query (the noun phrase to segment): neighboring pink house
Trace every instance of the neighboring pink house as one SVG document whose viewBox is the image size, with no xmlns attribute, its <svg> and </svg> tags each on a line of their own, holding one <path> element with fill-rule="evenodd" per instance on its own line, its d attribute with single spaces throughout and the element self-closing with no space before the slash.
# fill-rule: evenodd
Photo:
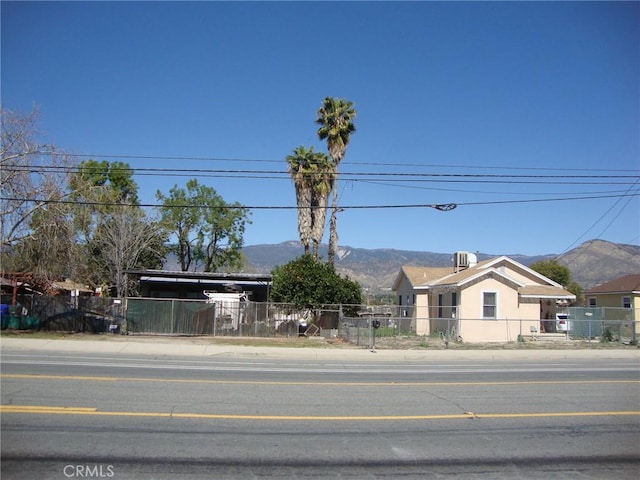
<svg viewBox="0 0 640 480">
<path fill-rule="evenodd" d="M 400 316 L 412 318 L 412 326 L 417 334 L 424 335 L 441 332 L 468 342 L 501 342 L 517 340 L 518 336 L 540 333 L 542 319 L 555 317 L 556 309 L 567 305 L 575 300 L 575 296 L 557 283 L 504 255 L 477 263 L 476 255 L 465 252 L 455 252 L 453 267 L 447 268 L 402 267 L 391 288 L 397 295 Z"/>
</svg>

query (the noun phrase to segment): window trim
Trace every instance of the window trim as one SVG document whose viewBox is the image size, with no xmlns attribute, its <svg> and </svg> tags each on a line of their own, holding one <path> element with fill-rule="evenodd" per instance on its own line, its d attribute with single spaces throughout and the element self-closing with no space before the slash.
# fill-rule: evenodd
<svg viewBox="0 0 640 480">
<path fill-rule="evenodd" d="M 498 297 L 498 291 L 482 291 L 481 295 L 482 317 L 483 320 L 494 320 L 498 319 L 498 306 L 499 302 Z M 490 305 L 486 304 L 486 297 L 487 293 L 493 295 L 494 299 L 494 304 Z M 487 316 L 485 312 L 487 307 L 493 307 L 493 316 Z"/>
</svg>

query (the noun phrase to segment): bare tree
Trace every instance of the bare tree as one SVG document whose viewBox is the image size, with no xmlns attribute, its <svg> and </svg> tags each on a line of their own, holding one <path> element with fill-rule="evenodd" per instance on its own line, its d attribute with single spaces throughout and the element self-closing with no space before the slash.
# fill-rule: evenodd
<svg viewBox="0 0 640 480">
<path fill-rule="evenodd" d="M 38 113 L 37 108 L 27 115 L 2 108 L 1 112 L 0 177 L 1 202 L 0 211 L 2 260 L 3 270 L 26 271 L 33 273 L 45 283 L 49 280 L 71 274 L 77 264 L 73 262 L 74 250 L 73 233 L 69 226 L 70 206 L 64 202 L 67 198 L 66 187 L 73 164 L 73 158 L 53 146 L 40 141 L 37 129 Z"/>
<path fill-rule="evenodd" d="M 118 297 L 129 296 L 132 292 L 132 286 L 127 279 L 127 270 L 139 268 L 144 258 L 148 262 L 150 257 L 154 257 L 159 262 L 164 256 L 164 242 L 166 238 L 166 232 L 159 223 L 149 219 L 141 208 L 129 205 L 122 205 L 117 208 L 102 213 L 100 218 L 99 227 L 94 238 L 93 248 L 98 251 L 103 267 L 116 287 Z"/>
<path fill-rule="evenodd" d="M 2 242 L 3 249 L 33 234 L 30 222 L 33 213 L 44 205 L 62 200 L 66 195 L 64 190 L 69 177 L 72 160 L 69 156 L 50 145 L 38 143 L 36 139 L 36 125 L 38 118 L 37 110 L 32 111 L 28 116 L 2 109 L 1 114 L 1 137 L 0 182 L 2 197 L 2 207 L 0 211 Z"/>
</svg>

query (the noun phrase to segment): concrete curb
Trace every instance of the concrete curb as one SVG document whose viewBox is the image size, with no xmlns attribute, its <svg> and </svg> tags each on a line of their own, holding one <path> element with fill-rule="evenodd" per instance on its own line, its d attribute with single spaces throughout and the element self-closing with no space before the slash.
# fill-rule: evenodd
<svg viewBox="0 0 640 480">
<path fill-rule="evenodd" d="M 510 359 L 515 361 L 532 360 L 566 360 L 586 358 L 617 359 L 640 363 L 640 349 L 599 349 L 555 350 L 551 349 L 535 350 L 470 350 L 388 350 L 346 349 L 264 347 L 207 344 L 203 343 L 193 344 L 162 339 L 156 342 L 143 342 L 130 339 L 123 341 L 106 341 L 47 339 L 30 339 L 1 337 L 0 342 L 1 353 L 16 352 L 49 352 L 122 354 L 176 357 L 211 357 L 232 358 L 297 359 L 324 361 L 335 361 L 340 360 L 381 362 L 400 361 L 428 362 L 438 360 L 501 360 Z"/>
</svg>

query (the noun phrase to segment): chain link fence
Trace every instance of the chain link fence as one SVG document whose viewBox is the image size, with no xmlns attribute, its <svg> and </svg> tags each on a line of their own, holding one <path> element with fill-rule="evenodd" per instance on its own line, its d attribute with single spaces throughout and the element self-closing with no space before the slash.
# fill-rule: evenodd
<svg viewBox="0 0 640 480">
<path fill-rule="evenodd" d="M 33 295 L 20 295 L 16 305 L 10 305 L 11 298 L 2 296 L 2 329 L 63 331 L 70 332 L 202 336 L 268 337 L 293 337 L 301 335 L 321 335 L 329 338 L 338 337 L 360 346 L 374 347 L 375 338 L 425 336 L 438 336 L 447 341 L 462 341 L 459 327 L 485 322 L 483 327 L 492 328 L 501 320 L 438 318 L 416 318 L 409 316 L 392 316 L 398 306 L 377 307 L 328 305 L 316 310 L 298 309 L 291 305 L 248 301 L 242 296 L 204 300 L 192 300 L 137 298 L 70 297 Z M 638 324 L 633 309 L 603 307 L 597 308 L 570 307 L 564 325 L 558 324 L 554 335 L 563 334 L 567 339 L 608 341 L 635 343 Z M 511 341 L 525 337 L 544 338 L 539 332 L 524 332 L 517 327 L 518 320 L 510 319 L 507 323 L 513 327 L 507 338 Z"/>
<path fill-rule="evenodd" d="M 1 321 L 2 329 L 60 331 L 95 333 L 102 333 L 110 331 L 119 330 L 124 321 L 126 313 L 126 303 L 117 299 L 88 296 L 74 297 L 31 295 L 18 295 L 16 305 L 10 305 L 12 299 L 2 296 L 2 312 Z"/>
<path fill-rule="evenodd" d="M 316 310 L 298 309 L 292 305 L 246 301 L 242 296 L 227 298 L 217 298 L 213 301 L 203 300 L 164 299 L 131 297 L 122 299 L 87 296 L 82 297 L 29 295 L 19 295 L 16 304 L 11 306 L 11 296 L 2 296 L 1 329 L 58 331 L 71 332 L 199 336 L 274 337 L 291 337 L 305 334 L 310 325 L 315 325 L 314 333 L 337 330 L 340 306 L 331 306 Z"/>
</svg>

